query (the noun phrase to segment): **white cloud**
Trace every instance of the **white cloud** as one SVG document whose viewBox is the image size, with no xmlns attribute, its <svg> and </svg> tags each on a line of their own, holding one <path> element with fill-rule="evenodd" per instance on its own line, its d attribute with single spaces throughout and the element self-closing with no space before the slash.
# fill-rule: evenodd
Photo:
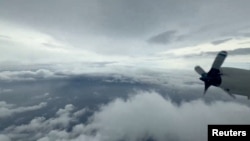
<svg viewBox="0 0 250 141">
<path fill-rule="evenodd" d="M 60 138 L 68 138 L 69 134 L 65 131 L 63 131 L 70 127 L 69 126 L 71 123 L 76 122 L 77 118 L 79 118 L 80 115 L 84 114 L 85 109 L 82 109 L 78 111 L 75 111 L 75 107 L 71 104 L 67 104 L 64 108 L 58 110 L 56 113 L 55 117 L 52 117 L 47 119 L 44 117 L 36 117 L 29 122 L 28 124 L 24 124 L 19 126 L 15 126 L 13 125 L 9 127 L 4 130 L 4 133 L 9 136 L 13 139 L 30 140 L 35 140 L 39 138 L 42 138 L 39 140 L 45 140 L 48 138 L 46 137 L 42 137 L 46 135 L 48 136 L 50 140 L 52 140 Z"/>
<path fill-rule="evenodd" d="M 144 138 L 146 136 L 152 137 L 157 140 L 161 141 L 171 139 L 197 141 L 206 139 L 207 127 L 208 124 L 247 124 L 250 122 L 249 118 L 250 114 L 246 111 L 249 111 L 249 107 L 243 105 L 230 102 L 215 102 L 208 104 L 201 100 L 196 100 L 189 103 L 184 102 L 179 106 L 164 98 L 158 94 L 153 92 L 151 93 L 143 92 L 125 101 L 124 100 L 118 99 L 101 108 L 100 112 L 96 112 L 92 118 L 92 122 L 85 127 L 89 130 L 96 129 L 101 137 L 101 140 L 113 141 L 121 139 L 125 137 L 127 140 L 134 141 Z"/>
<path fill-rule="evenodd" d="M 50 71 L 52 70 L 44 69 L 40 69 L 32 71 L 27 70 L 23 70 L 19 71 L 18 70 L 14 71 L 4 71 L 0 72 L 0 80 L 31 80 L 42 79 L 51 78 L 62 77 L 64 76 L 57 75 L 56 72 Z"/>
<path fill-rule="evenodd" d="M 33 132 L 34 131 L 42 131 L 48 129 L 53 129 L 53 128 L 58 126 L 59 127 L 66 128 L 73 119 L 71 119 L 71 113 L 74 109 L 74 106 L 70 104 L 67 104 L 64 109 L 59 109 L 56 114 L 56 118 L 47 119 L 44 117 L 37 117 L 30 121 L 30 123 L 26 125 L 22 125 L 17 127 L 12 127 L 6 130 L 12 130 L 13 132 L 17 132 L 17 133 L 25 131 Z"/>
<path fill-rule="evenodd" d="M 79 117 L 77 113 L 84 111 L 84 110 L 75 111 L 75 107 L 70 104 L 66 105 L 63 109 L 59 109 L 56 114 L 56 117 L 52 117 L 48 119 L 41 117 L 34 118 L 28 125 L 13 126 L 5 129 L 4 135 L 11 137 L 11 139 L 20 138 L 20 140 L 59 141 L 76 141 L 80 140 L 91 141 L 112 141 L 123 140 L 136 141 L 150 138 L 161 141 L 170 140 L 181 140 L 194 141 L 207 140 L 207 124 L 248 124 L 250 121 L 249 107 L 238 103 L 231 102 L 215 101 L 210 103 L 206 103 L 200 99 L 189 102 L 183 102 L 178 105 L 167 98 L 163 97 L 157 93 L 153 92 L 144 92 L 140 91 L 126 100 L 118 98 L 106 105 L 101 106 L 99 110 L 93 114 L 87 123 L 78 123 L 73 126 L 72 130 L 68 131 L 69 124 L 76 120 Z M 25 135 L 22 133 L 28 133 L 29 135 Z"/>
<path fill-rule="evenodd" d="M 15 114 L 31 111 L 37 110 L 42 108 L 46 106 L 48 104 L 44 102 L 43 102 L 37 105 L 32 106 L 20 107 L 16 107 L 15 105 L 6 103 L 5 101 L 0 101 L 0 118 L 5 118 L 11 116 Z"/>
</svg>

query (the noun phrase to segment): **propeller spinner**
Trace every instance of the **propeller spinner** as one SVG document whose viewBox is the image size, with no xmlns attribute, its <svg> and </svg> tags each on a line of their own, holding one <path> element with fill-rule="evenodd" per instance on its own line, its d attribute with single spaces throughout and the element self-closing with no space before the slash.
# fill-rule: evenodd
<svg viewBox="0 0 250 141">
<path fill-rule="evenodd" d="M 213 63 L 211 68 L 207 74 L 200 66 L 196 66 L 195 69 L 196 72 L 201 75 L 200 80 L 202 80 L 203 81 L 205 86 L 204 90 L 204 94 L 205 94 L 209 87 L 212 86 L 219 86 L 221 83 L 221 77 L 220 68 L 224 61 L 227 56 L 227 52 L 225 51 L 220 51 L 217 55 Z"/>
</svg>

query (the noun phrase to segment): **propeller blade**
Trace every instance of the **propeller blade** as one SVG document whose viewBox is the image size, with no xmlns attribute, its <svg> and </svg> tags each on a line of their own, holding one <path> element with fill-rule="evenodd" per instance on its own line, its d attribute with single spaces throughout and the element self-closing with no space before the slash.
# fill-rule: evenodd
<svg viewBox="0 0 250 141">
<path fill-rule="evenodd" d="M 227 56 L 227 52 L 225 51 L 220 51 L 217 55 L 212 65 L 213 70 L 214 69 L 218 69 L 219 70 L 224 61 Z"/>
<path fill-rule="evenodd" d="M 205 96 L 206 92 L 211 85 L 212 84 L 210 84 L 207 82 L 205 82 L 205 86 L 204 93 Z"/>
<path fill-rule="evenodd" d="M 203 74 L 207 74 L 206 73 L 200 66 L 195 66 L 195 68 L 194 68 L 196 72 L 202 76 Z"/>
</svg>

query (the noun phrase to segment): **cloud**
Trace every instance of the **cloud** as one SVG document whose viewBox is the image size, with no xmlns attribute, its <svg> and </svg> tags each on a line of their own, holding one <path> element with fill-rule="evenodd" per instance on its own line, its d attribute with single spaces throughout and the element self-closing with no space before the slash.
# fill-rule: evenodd
<svg viewBox="0 0 250 141">
<path fill-rule="evenodd" d="M 184 102 L 179 106 L 176 105 L 169 100 L 164 98 L 158 94 L 153 92 L 142 92 L 137 95 L 125 101 L 120 99 L 118 99 L 101 108 L 100 112 L 96 112 L 92 119 L 92 123 L 85 127 L 93 130 L 96 129 L 103 140 L 108 140 L 113 141 L 126 138 L 125 139 L 133 141 L 147 137 L 150 137 L 156 140 L 188 140 L 197 141 L 206 139 L 206 129 L 208 124 L 247 124 L 250 120 L 248 119 L 249 113 L 248 114 L 249 107 L 243 105 L 230 102 L 215 102 L 208 104 L 201 100 L 192 101 L 188 103 Z M 239 118 L 239 114 L 242 116 Z"/>
<path fill-rule="evenodd" d="M 2 2 L 0 8 L 0 14 L 3 18 L 0 19 L 0 25 L 3 29 L 1 35 L 10 37 L 10 39 L 2 38 L 1 42 L 2 46 L 0 54 L 2 56 L 0 60 L 1 66 L 8 66 L 11 64 L 53 64 L 83 62 L 111 62 L 115 61 L 122 64 L 126 62 L 130 63 L 139 58 L 154 59 L 159 59 L 153 55 L 172 49 L 191 47 L 186 50 L 193 53 L 197 51 L 216 50 L 221 49 L 214 46 L 211 41 L 218 45 L 228 44 L 222 48 L 238 48 L 243 46 L 241 45 L 229 44 L 236 40 L 249 39 L 245 35 L 250 32 L 249 23 L 249 19 L 243 17 L 248 17 L 249 9 L 247 6 L 249 2 L 245 0 L 238 2 L 231 0 L 225 2 L 213 0 L 209 2 L 196 0 L 189 3 L 183 0 L 165 0 L 147 1 L 136 0 L 132 1 L 118 0 L 114 2 L 110 0 L 103 2 L 99 0 L 86 0 L 82 1 L 76 0 L 72 2 L 65 0 L 56 0 L 52 2 L 47 0 L 39 2 L 34 2 L 29 0 L 25 0 L 25 2 L 9 1 Z M 185 60 L 177 60 L 181 63 L 167 63 L 174 66 L 179 66 L 183 65 L 182 69 L 187 68 Z M 233 39 L 229 41 L 221 43 L 222 39 Z M 170 60 L 172 56 L 170 54 L 168 57 L 160 59 Z M 151 62 L 148 63 L 142 59 L 146 65 L 151 66 Z M 196 45 L 200 45 L 199 49 L 195 48 Z M 142 64 L 138 60 L 136 64 Z M 203 45 L 207 43 L 212 46 Z M 236 9 L 232 11 L 229 9 Z"/>
<path fill-rule="evenodd" d="M 240 37 L 244 34 L 249 33 L 249 19 L 246 18 L 249 12 L 249 1 L 245 0 L 239 1 L 229 0 L 226 2 L 213 0 L 208 2 L 196 0 L 188 3 L 183 0 L 158 0 L 154 1 L 146 0 L 143 1 L 139 0 L 116 0 L 118 1 L 107 0 L 105 3 L 100 0 L 86 0 L 82 1 L 76 0 L 72 2 L 65 0 L 54 0 L 53 2 L 46 0 L 39 2 L 34 2 L 30 0 L 25 0 L 24 2 L 12 1 L 5 1 L 1 3 L 0 9 L 1 21 L 6 21 L 20 25 L 26 25 L 22 28 L 28 27 L 36 31 L 48 34 L 51 37 L 46 39 L 58 39 L 50 42 L 41 42 L 42 45 L 53 48 L 55 43 L 67 43 L 75 47 L 89 50 L 103 54 L 117 54 L 120 52 L 130 54 L 134 52 L 144 52 L 147 45 L 143 44 L 148 38 L 155 37 L 153 41 L 158 44 L 169 42 L 173 35 L 165 34 L 169 31 L 177 31 L 181 36 L 169 45 L 174 48 L 179 47 L 185 47 L 223 39 Z M 166 49 L 163 45 L 156 48 L 152 47 L 145 53 L 160 52 Z"/>
<path fill-rule="evenodd" d="M 229 50 L 228 53 L 230 55 L 249 55 L 250 53 L 250 48 L 237 48 L 239 49 Z M 208 54 L 210 54 L 209 52 Z"/>
<path fill-rule="evenodd" d="M 77 121 L 78 120 L 77 118 L 84 114 L 86 111 L 86 109 L 82 109 L 78 111 L 75 111 L 75 107 L 71 104 L 67 104 L 64 108 L 60 109 L 56 112 L 55 117 L 52 117 L 47 119 L 44 117 L 36 117 L 33 119 L 27 124 L 25 124 L 18 126 L 13 125 L 5 129 L 4 132 L 7 136 L 11 137 L 11 139 L 16 139 L 27 140 L 27 141 L 31 140 L 35 140 L 47 134 L 53 134 L 61 132 L 59 133 L 65 132 L 65 135 L 67 132 L 62 130 L 68 130 L 66 129 L 70 128 L 70 124 Z M 60 137 L 59 134 L 57 134 L 57 137 Z"/>
<path fill-rule="evenodd" d="M 14 91 L 12 89 L 8 89 L 2 88 L 0 86 L 0 94 L 4 93 L 8 93 Z"/>
<path fill-rule="evenodd" d="M 115 36 L 131 36 L 144 33 L 153 27 L 159 25 L 159 22 L 163 21 L 174 20 L 177 18 L 178 21 L 182 19 L 198 10 L 197 3 L 186 3 L 185 8 L 179 4 L 184 1 L 162 0 L 158 0 L 154 2 L 147 0 L 142 2 L 141 0 L 129 1 L 119 0 L 115 1 L 109 0 L 105 2 L 98 0 L 86 0 L 82 1 L 76 0 L 70 2 L 66 0 L 60 1 L 56 0 L 52 2 L 47 0 L 38 3 L 28 0 L 24 2 L 7 2 L 9 1 L 2 2 L 1 9 L 4 8 L 9 12 L 0 11 L 1 15 L 7 19 L 17 22 L 23 22 L 30 26 L 41 27 L 45 29 L 53 28 L 59 30 L 63 29 L 71 32 L 76 32 L 84 34 L 91 32 L 98 34 L 102 33 Z M 22 13 L 23 17 L 16 16 Z M 13 7 L 14 4 L 19 6 Z M 67 7 L 67 13 L 65 10 Z M 34 8 L 27 8 L 32 7 Z"/>
<path fill-rule="evenodd" d="M 0 118 L 5 118 L 11 116 L 15 114 L 31 111 L 37 110 L 42 108 L 46 106 L 48 104 L 44 102 L 43 102 L 37 105 L 32 106 L 20 107 L 16 107 L 15 105 L 6 103 L 5 101 L 0 101 Z"/>
<path fill-rule="evenodd" d="M 3 141 L 11 141 L 11 140 L 8 136 L 0 134 L 0 140 Z"/>
<path fill-rule="evenodd" d="M 232 39 L 233 38 L 227 38 L 229 39 L 224 39 L 218 40 L 211 42 L 213 45 L 218 45 L 228 41 Z"/>
<path fill-rule="evenodd" d="M 206 103 L 202 100 L 193 101 L 193 97 L 197 98 L 198 88 L 195 92 L 187 90 L 203 86 L 195 81 L 199 77 L 187 76 L 188 81 L 183 73 L 169 68 L 187 69 L 191 70 L 199 61 L 210 67 L 209 61 L 198 56 L 200 52 L 211 52 L 222 49 L 228 49 L 232 50 L 241 47 L 249 46 L 249 21 L 248 17 L 249 9 L 249 1 L 221 0 L 202 1 L 196 0 L 189 2 L 182 0 L 118 0 L 114 1 L 110 0 L 74 0 L 70 1 L 66 0 L 46 0 L 40 1 L 24 0 L 22 1 L 2 1 L 0 7 L 0 26 L 1 30 L 0 41 L 1 46 L 0 55 L 0 63 L 1 67 L 0 80 L 14 80 L 36 80 L 62 77 L 70 75 L 91 73 L 91 75 L 116 74 L 113 78 L 104 79 L 104 83 L 130 84 L 145 83 L 164 87 L 169 94 L 182 100 L 187 99 L 192 102 L 182 102 L 178 105 L 154 92 L 141 92 L 127 100 L 117 99 L 112 102 L 102 106 L 94 115 L 88 123 L 81 123 L 77 121 L 86 110 L 76 111 L 76 106 L 68 105 L 57 112 L 54 117 L 35 117 L 29 123 L 27 122 L 22 125 L 14 125 L 6 129 L 3 133 L 13 139 L 28 140 L 81 140 L 107 140 L 111 141 L 116 139 L 137 140 L 148 138 L 161 140 L 170 139 L 184 139 L 187 135 L 189 140 L 204 140 L 206 123 L 238 123 L 239 117 L 234 116 L 241 114 L 242 122 L 249 123 L 247 113 L 248 107 L 236 103 L 222 102 Z M 172 54 L 157 55 L 171 48 L 175 49 L 189 47 L 185 50 L 179 50 L 180 54 L 197 54 L 188 59 L 184 57 L 179 59 Z M 10 104 L 3 101 L 0 105 L 11 115 L 15 114 L 16 105 Z M 43 64 L 50 65 L 52 69 L 40 66 L 34 69 L 27 69 L 26 66 L 35 64 Z M 22 66 L 17 70 L 9 68 L 18 65 Z M 242 55 L 248 51 L 243 50 L 237 53 Z M 19 111 L 31 110 L 27 106 Z M 192 131 L 182 127 L 195 127 Z M 243 41 L 247 44 L 239 45 L 238 41 Z M 232 116 L 230 112 L 239 113 Z M 199 131 L 198 137 L 193 135 Z M 54 91 L 49 91 L 51 97 Z M 108 84 L 106 89 L 111 91 Z M 243 59 L 248 60 L 246 54 Z M 58 91 L 58 87 L 51 89 Z M 166 73 L 167 69 L 172 73 Z"/>
<path fill-rule="evenodd" d="M 50 70 L 44 69 L 37 69 L 39 70 L 30 71 L 26 70 L 22 71 L 4 71 L 0 72 L 0 80 L 29 80 L 44 79 L 49 78 L 62 77 L 64 76 L 58 75 L 54 72 Z"/>
<path fill-rule="evenodd" d="M 176 34 L 176 31 L 172 30 L 171 31 L 167 31 L 155 36 L 151 37 L 148 41 L 150 43 L 162 44 L 166 44 L 172 41 L 173 41 L 174 38 Z"/>
<path fill-rule="evenodd" d="M 4 40 L 8 39 L 12 39 L 8 36 L 2 35 L 0 35 L 0 39 L 4 39 Z"/>
<path fill-rule="evenodd" d="M 250 53 L 250 48 L 239 48 L 231 50 L 226 50 L 230 56 L 233 55 L 231 56 L 237 55 L 235 56 L 240 55 L 249 55 Z M 216 56 L 218 52 L 219 51 L 205 51 L 207 52 L 202 52 L 198 54 L 191 54 L 187 55 L 187 57 L 191 57 L 194 56 L 192 57 L 198 56 L 211 55 Z"/>
<path fill-rule="evenodd" d="M 35 118 L 26 125 L 14 126 L 9 127 L 3 132 L 5 136 L 9 136 L 11 139 L 30 140 L 47 141 L 52 140 L 59 141 L 75 141 L 79 140 L 94 141 L 108 141 L 127 140 L 131 141 L 146 140 L 148 139 L 161 141 L 170 140 L 180 140 L 195 141 L 206 140 L 207 136 L 207 124 L 248 124 L 250 121 L 249 107 L 245 105 L 233 102 L 214 101 L 207 103 L 200 99 L 184 102 L 177 104 L 155 92 L 138 91 L 137 93 L 132 95 L 127 99 L 116 99 L 105 105 L 102 105 L 99 110 L 95 111 L 86 123 L 82 123 L 78 119 L 80 113 L 84 114 L 84 110 L 78 110 L 71 104 L 65 105 L 64 109 L 59 109 L 54 117 L 47 118 L 43 117 L 39 117 Z M 75 124 L 70 124 L 75 122 Z"/>
</svg>

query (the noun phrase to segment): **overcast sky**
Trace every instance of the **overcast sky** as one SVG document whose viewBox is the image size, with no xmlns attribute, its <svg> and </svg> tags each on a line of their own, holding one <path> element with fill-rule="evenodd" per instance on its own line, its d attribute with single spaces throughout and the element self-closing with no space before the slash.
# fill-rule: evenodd
<svg viewBox="0 0 250 141">
<path fill-rule="evenodd" d="M 207 64 L 207 59 L 196 61 L 202 57 L 190 59 L 181 58 L 182 55 L 198 54 L 202 52 L 224 50 L 234 50 L 238 48 L 250 48 L 250 20 L 248 17 L 250 1 L 246 0 L 212 0 L 208 1 L 194 0 L 190 1 L 182 0 L 105 0 L 45 0 L 41 1 L 27 0 L 0 0 L 0 29 L 1 56 L 0 61 L 3 65 L 16 63 L 33 64 L 50 63 L 92 62 L 118 61 L 127 64 L 134 62 L 137 64 L 150 60 L 159 66 L 164 66 L 166 63 L 168 68 L 192 68 L 196 63 Z M 250 59 L 247 55 L 232 58 L 230 62 L 245 62 Z M 172 57 L 174 56 L 180 57 L 177 59 Z M 210 57 L 210 63 L 214 60 Z M 173 61 L 180 65 L 174 65 Z M 248 49 L 246 54 L 250 54 Z"/>
</svg>

